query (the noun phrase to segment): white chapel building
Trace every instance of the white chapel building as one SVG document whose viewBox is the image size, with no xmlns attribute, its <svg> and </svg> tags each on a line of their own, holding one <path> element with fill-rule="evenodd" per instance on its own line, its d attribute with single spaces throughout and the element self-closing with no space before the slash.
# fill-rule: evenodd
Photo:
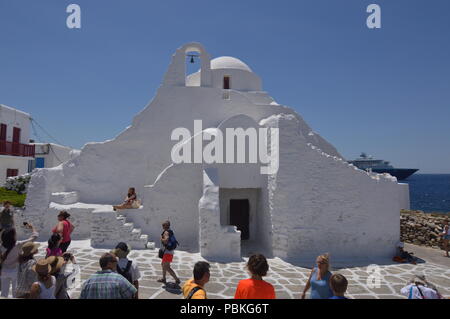
<svg viewBox="0 0 450 319">
<path fill-rule="evenodd" d="M 152 242 L 158 243 L 163 221 L 169 219 L 182 249 L 200 253 L 205 259 L 223 261 L 238 260 L 250 252 L 259 252 L 286 260 L 309 260 L 327 251 L 335 259 L 392 257 L 400 235 L 400 209 L 408 206 L 408 186 L 398 183 L 395 177 L 362 171 L 347 163 L 333 146 L 312 130 L 294 109 L 277 103 L 263 88 L 261 79 L 247 64 L 234 57 L 211 58 L 200 43 L 189 43 L 177 49 L 154 99 L 134 119 L 131 125 L 114 139 L 85 145 L 78 156 L 55 168 L 38 169 L 32 174 L 23 218 L 35 223 L 44 239 L 54 224 L 58 210 L 68 210 L 76 227 L 74 239 L 91 239 L 91 246 L 111 248 L 119 241 L 127 241 L 135 248 L 153 247 Z M 186 153 L 200 143 L 206 149 L 212 140 L 217 141 L 220 132 L 236 128 L 267 132 L 274 129 L 278 134 L 265 137 L 267 145 L 277 150 L 277 168 L 264 174 L 262 162 L 215 161 L 174 162 L 173 157 L 182 148 Z M 122 202 L 129 187 L 135 187 L 142 204 L 141 208 L 114 212 L 111 205 Z M 193 55 L 200 60 L 200 71 L 186 75 L 186 64 Z M 177 142 L 173 131 L 179 128 L 193 132 L 192 137 Z M 239 147 L 217 150 L 224 158 Z M 250 143 L 244 146 L 246 158 L 250 157 L 251 147 Z"/>
</svg>

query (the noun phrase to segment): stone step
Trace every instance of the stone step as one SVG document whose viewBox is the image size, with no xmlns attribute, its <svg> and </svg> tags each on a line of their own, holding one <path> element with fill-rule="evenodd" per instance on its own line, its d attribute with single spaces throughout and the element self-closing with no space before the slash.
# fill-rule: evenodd
<svg viewBox="0 0 450 319">
<path fill-rule="evenodd" d="M 122 230 L 132 232 L 134 228 L 134 224 L 132 223 L 125 223 L 124 225 L 123 223 Z"/>
</svg>

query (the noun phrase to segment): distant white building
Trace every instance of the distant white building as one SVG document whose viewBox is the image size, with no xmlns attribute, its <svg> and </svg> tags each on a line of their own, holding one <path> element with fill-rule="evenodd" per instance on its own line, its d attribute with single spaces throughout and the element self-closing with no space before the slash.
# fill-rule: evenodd
<svg viewBox="0 0 450 319">
<path fill-rule="evenodd" d="M 35 145 L 35 157 L 34 161 L 32 165 L 32 169 L 37 168 L 48 168 L 55 167 L 79 155 L 80 151 L 72 148 L 52 143 L 32 143 L 32 145 Z"/>
<path fill-rule="evenodd" d="M 29 145 L 31 115 L 22 111 L 0 104 L 0 187 L 4 184 L 7 178 L 13 176 L 21 175 L 29 172 L 34 158 L 35 146 L 30 144 Z"/>
<path fill-rule="evenodd" d="M 27 113 L 5 105 L 0 104 L 0 187 L 4 185 L 8 177 L 16 176 L 31 172 L 35 168 L 49 168 L 57 166 L 68 160 L 72 159 L 79 154 L 79 150 L 74 149 L 56 144 L 48 143 L 34 143 L 30 138 L 31 115 Z"/>
</svg>

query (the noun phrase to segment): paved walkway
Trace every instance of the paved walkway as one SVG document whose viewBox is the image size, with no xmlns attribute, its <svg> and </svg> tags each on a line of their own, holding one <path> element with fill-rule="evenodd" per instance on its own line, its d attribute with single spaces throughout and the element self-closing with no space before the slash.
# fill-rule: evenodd
<svg viewBox="0 0 450 319">
<path fill-rule="evenodd" d="M 337 271 L 345 275 L 349 282 L 348 296 L 352 298 L 405 298 L 399 295 L 399 291 L 415 273 L 422 273 L 426 275 L 429 281 L 435 284 L 444 296 L 450 297 L 450 258 L 443 257 L 444 252 L 410 245 L 406 245 L 406 250 L 415 252 L 416 256 L 427 261 L 417 265 L 393 263 L 379 266 L 381 278 L 378 287 L 370 287 L 367 283 L 371 273 L 366 267 L 331 268 L 332 271 Z M 137 250 L 131 252 L 129 257 L 137 262 L 143 276 L 140 282 L 140 298 L 175 299 L 182 298 L 180 290 L 169 287 L 165 288 L 162 284 L 155 282 L 161 275 L 160 260 L 157 256 L 157 250 Z M 270 270 L 267 279 L 276 289 L 277 298 L 299 298 L 311 270 L 287 263 L 278 258 L 269 259 Z M 206 287 L 209 298 L 232 298 L 239 280 L 247 278 L 247 273 L 245 269 L 245 262 L 226 263 L 211 263 L 211 278 Z M 98 259 L 106 250 L 89 248 L 89 241 L 73 241 L 69 251 L 73 253 L 81 267 L 81 280 L 83 281 L 99 269 Z M 192 277 L 193 264 L 202 259 L 200 255 L 181 251 L 177 251 L 172 266 L 183 282 Z M 79 286 L 70 291 L 72 298 L 78 298 L 80 290 Z M 38 259 L 45 250 L 41 248 Z M 41 247 L 46 247 L 43 242 Z"/>
</svg>

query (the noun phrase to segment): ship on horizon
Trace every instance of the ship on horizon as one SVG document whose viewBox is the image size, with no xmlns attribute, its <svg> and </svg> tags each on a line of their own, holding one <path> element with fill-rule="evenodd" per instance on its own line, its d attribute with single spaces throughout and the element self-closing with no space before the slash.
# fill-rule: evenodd
<svg viewBox="0 0 450 319">
<path fill-rule="evenodd" d="M 404 180 L 415 173 L 420 169 L 399 168 L 395 168 L 387 161 L 375 159 L 374 160 L 372 156 L 368 156 L 364 151 L 360 156 L 360 157 L 354 160 L 347 162 L 354 165 L 360 169 L 363 170 L 378 173 L 388 173 L 393 176 L 395 176 L 399 180 Z"/>
</svg>

